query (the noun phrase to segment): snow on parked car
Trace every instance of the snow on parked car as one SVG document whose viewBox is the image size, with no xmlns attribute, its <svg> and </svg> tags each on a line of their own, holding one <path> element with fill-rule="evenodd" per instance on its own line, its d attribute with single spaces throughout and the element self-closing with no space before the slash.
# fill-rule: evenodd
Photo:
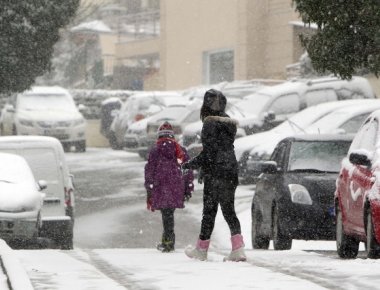
<svg viewBox="0 0 380 290">
<path fill-rule="evenodd" d="M 278 142 L 283 138 L 298 134 L 305 133 L 305 129 L 323 117 L 339 108 L 343 108 L 347 106 L 353 106 L 366 103 L 370 103 L 379 104 L 377 99 L 366 100 L 362 99 L 356 99 L 322 103 L 303 110 L 289 118 L 278 126 L 268 131 L 255 134 L 238 139 L 234 142 L 236 155 L 239 163 L 239 174 L 242 179 L 251 182 L 258 176 L 260 169 L 255 167 L 260 165 L 255 163 L 265 160 L 268 160 Z M 247 171 L 247 164 L 250 163 L 250 172 Z M 258 171 L 256 174 L 252 173 Z"/>
<path fill-rule="evenodd" d="M 44 180 L 36 181 L 32 172 L 26 160 L 22 157 L 14 154 L 4 153 L 0 153 L 0 187 L 0 238 L 7 241 L 19 239 L 26 240 L 37 238 L 41 225 L 41 210 L 43 199 L 43 195 L 40 191 L 46 188 L 46 183 Z"/>
<path fill-rule="evenodd" d="M 174 91 L 153 91 L 151 92 L 138 92 L 129 97 L 123 105 L 113 120 L 110 126 L 110 132 L 108 138 L 112 148 L 115 149 L 122 149 L 125 145 L 124 140 L 127 129 L 133 123 L 160 112 L 163 108 L 179 105 L 186 105 L 189 100 L 178 92 Z"/>
<path fill-rule="evenodd" d="M 12 96 L 2 111 L 0 122 L 1 135 L 32 135 L 51 136 L 60 140 L 66 150 L 69 150 L 71 146 L 75 146 L 75 150 L 84 152 L 86 149 L 86 135 L 85 137 L 86 122 L 84 118 L 77 108 L 71 95 L 66 89 L 57 86 L 47 87 L 35 86 L 30 90 Z"/>
</svg>

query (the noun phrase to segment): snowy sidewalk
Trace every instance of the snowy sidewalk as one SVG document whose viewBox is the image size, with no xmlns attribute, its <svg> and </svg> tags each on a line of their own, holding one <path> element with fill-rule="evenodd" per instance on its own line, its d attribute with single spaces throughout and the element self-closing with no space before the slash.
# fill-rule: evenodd
<svg viewBox="0 0 380 290">
<path fill-rule="evenodd" d="M 32 290 L 33 288 L 28 276 L 25 270 L 21 264 L 14 251 L 7 245 L 5 241 L 0 239 L 0 289 L 25 290 Z"/>
</svg>

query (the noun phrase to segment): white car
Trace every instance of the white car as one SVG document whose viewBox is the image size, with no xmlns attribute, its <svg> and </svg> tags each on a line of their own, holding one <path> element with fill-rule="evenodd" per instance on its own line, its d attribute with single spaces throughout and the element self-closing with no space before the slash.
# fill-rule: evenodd
<svg viewBox="0 0 380 290">
<path fill-rule="evenodd" d="M 86 135 L 85 137 L 86 122 L 84 118 L 77 108 L 71 95 L 67 90 L 57 86 L 49 87 L 36 87 L 17 95 L 13 95 L 2 111 L 0 125 L 1 135 L 32 135 L 49 136 L 54 137 L 60 140 L 65 149 L 69 150 L 71 146 L 75 146 L 76 150 L 82 152 L 86 150 Z"/>
<path fill-rule="evenodd" d="M 22 157 L 12 154 L 4 153 L 0 153 L 0 179 L 0 238 L 7 241 L 16 240 L 29 240 L 37 238 L 41 225 L 41 209 L 43 200 L 43 196 L 41 190 L 46 188 L 46 182 L 42 180 L 37 183 L 31 170 L 26 160 Z"/>
<path fill-rule="evenodd" d="M 138 92 L 129 97 L 123 105 L 113 120 L 110 127 L 109 142 L 113 149 L 122 149 L 125 145 L 125 135 L 129 126 L 138 121 L 160 112 L 163 108 L 179 105 L 185 106 L 188 102 L 189 99 L 174 91 L 153 91 L 151 92 Z"/>
<path fill-rule="evenodd" d="M 240 126 L 245 129 L 247 134 L 253 134 L 271 129 L 296 113 L 308 107 L 327 102 L 350 99 L 373 99 L 375 96 L 370 84 L 365 78 L 359 77 L 354 77 L 348 81 L 332 77 L 328 79 L 327 77 L 314 79 L 303 79 L 285 82 L 274 86 L 267 86 L 251 95 L 246 96 L 243 100 L 235 104 L 243 112 L 243 117 L 238 119 Z"/>
<path fill-rule="evenodd" d="M 54 244 L 63 249 L 73 249 L 73 237 L 75 198 L 75 190 L 73 184 L 73 175 L 70 174 L 69 169 L 66 163 L 65 156 L 62 146 L 56 138 L 41 136 L 6 136 L 0 138 L 0 154 L 7 153 L 15 154 L 20 156 L 26 160 L 36 179 L 45 180 L 47 188 L 42 189 L 43 194 L 45 195 L 40 215 L 41 227 L 39 232 L 40 236 L 54 241 Z"/>
</svg>

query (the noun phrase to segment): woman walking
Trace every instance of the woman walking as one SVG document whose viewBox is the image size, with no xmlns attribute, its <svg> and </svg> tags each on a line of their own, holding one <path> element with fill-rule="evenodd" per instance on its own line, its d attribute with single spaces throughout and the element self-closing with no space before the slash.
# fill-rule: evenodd
<svg viewBox="0 0 380 290">
<path fill-rule="evenodd" d="M 196 169 L 201 168 L 203 175 L 204 185 L 203 208 L 203 215 L 201 225 L 200 235 L 195 247 L 190 247 L 185 250 L 186 255 L 192 258 L 203 260 L 207 260 L 207 252 L 210 244 L 210 240 L 214 227 L 218 206 L 220 205 L 224 217 L 230 229 L 231 235 L 232 250 L 230 254 L 225 260 L 236 261 L 246 261 L 246 256 L 244 250 L 244 244 L 239 221 L 234 208 L 235 191 L 238 184 L 238 164 L 236 159 L 233 145 L 237 129 L 237 122 L 229 117 L 225 112 L 226 105 L 227 101 L 225 96 L 219 91 L 212 89 L 205 93 L 200 115 L 203 125 L 201 136 L 203 151 L 197 156 L 182 166 L 183 169 Z"/>
<path fill-rule="evenodd" d="M 193 182 L 193 172 L 189 171 L 182 175 L 181 168 L 181 164 L 189 159 L 188 155 L 185 149 L 176 142 L 171 124 L 165 121 L 158 129 L 158 138 L 155 145 L 150 152 L 148 161 L 145 167 L 145 186 L 147 193 L 147 209 L 153 211 L 160 210 L 162 215 L 163 231 L 161 243 L 156 247 L 163 252 L 169 252 L 174 251 L 175 247 L 174 216 L 174 212 L 176 208 L 184 208 L 184 200 L 188 200 L 191 196 L 194 187 Z"/>
</svg>

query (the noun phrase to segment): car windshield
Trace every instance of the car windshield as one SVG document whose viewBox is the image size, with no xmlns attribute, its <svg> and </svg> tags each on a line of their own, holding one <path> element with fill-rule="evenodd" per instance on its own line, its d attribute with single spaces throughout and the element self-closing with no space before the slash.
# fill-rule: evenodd
<svg viewBox="0 0 380 290">
<path fill-rule="evenodd" d="M 237 107 L 242 111 L 246 113 L 243 115 L 254 115 L 258 116 L 261 112 L 262 113 L 265 107 L 268 103 L 271 98 L 271 96 L 260 93 L 257 93 L 244 97 L 244 99 L 236 103 L 236 107 Z"/>
<path fill-rule="evenodd" d="M 0 161 L 7 161 L 7 166 L 1 166 L 0 169 L 0 183 L 10 183 L 27 184 L 31 184 L 31 186 L 34 182 L 34 178 L 30 170 L 28 170 L 25 166 L 23 162 L 18 162 L 18 160 L 5 158 L 7 159 L 3 159 Z"/>
<path fill-rule="evenodd" d="M 50 95 L 44 94 L 39 95 L 34 93 L 33 95 L 19 95 L 18 100 L 18 106 L 20 109 L 33 111 L 36 110 L 50 110 L 75 111 L 76 109 L 74 101 L 68 96 L 64 94 L 48 94 Z"/>
<path fill-rule="evenodd" d="M 340 125 L 348 120 L 352 120 L 351 121 L 346 129 L 347 133 L 356 133 L 366 117 L 368 116 L 370 112 L 357 116 L 359 118 L 355 118 L 356 116 L 347 111 L 335 111 L 325 116 L 307 128 L 307 132 L 312 133 L 318 133 L 316 132 L 325 133 L 332 133 L 332 130 L 337 129 Z"/>
<path fill-rule="evenodd" d="M 351 141 L 296 141 L 291 144 L 288 167 L 288 171 L 303 171 L 326 172 L 339 172 L 342 160 L 347 154 Z"/>
<path fill-rule="evenodd" d="M 184 107 L 168 107 L 163 110 L 155 115 L 154 116 L 151 121 L 154 122 L 160 122 L 164 120 L 172 121 L 176 121 L 181 122 L 189 115 L 190 111 L 188 108 Z M 197 118 L 198 120 L 199 113 L 197 113 Z"/>
</svg>

